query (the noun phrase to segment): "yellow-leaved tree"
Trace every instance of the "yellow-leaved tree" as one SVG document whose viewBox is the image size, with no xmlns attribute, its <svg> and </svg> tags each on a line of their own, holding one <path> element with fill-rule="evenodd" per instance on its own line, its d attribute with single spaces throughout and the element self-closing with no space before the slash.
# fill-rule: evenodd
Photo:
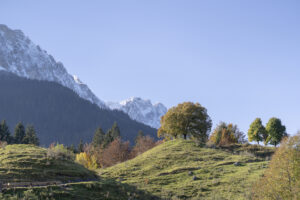
<svg viewBox="0 0 300 200">
<path fill-rule="evenodd" d="M 288 138 L 283 139 L 282 143 L 273 156 L 268 169 L 266 171 L 263 176 L 254 186 L 252 192 L 252 199 L 266 200 L 289 199 L 300 199 L 300 132 L 296 136 Z"/>
<path fill-rule="evenodd" d="M 87 168 L 92 170 L 97 169 L 97 160 L 95 156 L 94 155 L 90 155 L 85 152 L 82 152 L 76 155 L 76 162 L 82 165 Z"/>
</svg>

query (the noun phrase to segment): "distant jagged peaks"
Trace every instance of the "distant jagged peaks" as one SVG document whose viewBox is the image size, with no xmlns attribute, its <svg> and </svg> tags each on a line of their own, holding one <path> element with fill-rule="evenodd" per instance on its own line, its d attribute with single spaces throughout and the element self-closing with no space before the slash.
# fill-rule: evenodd
<svg viewBox="0 0 300 200">
<path fill-rule="evenodd" d="M 126 100 L 124 100 L 118 103 L 114 102 L 107 102 L 107 106 L 111 108 L 112 109 L 121 110 L 129 115 L 132 119 L 150 126 L 154 128 L 159 128 L 160 126 L 160 119 L 167 111 L 167 109 L 162 103 L 152 104 L 150 100 L 145 100 L 141 98 L 137 97 L 133 97 Z"/>
<path fill-rule="evenodd" d="M 125 100 L 119 103 L 115 103 L 111 102 L 107 103 L 101 100 L 91 91 L 87 85 L 82 82 L 76 75 L 70 75 L 64 67 L 62 63 L 55 61 L 55 59 L 39 46 L 34 44 L 21 30 L 13 30 L 4 25 L 0 25 L 0 71 L 4 70 L 25 78 L 36 80 L 43 80 L 56 82 L 72 90 L 82 98 L 87 100 L 95 104 L 104 109 L 121 110 L 129 115 L 132 119 L 150 126 L 156 128 L 160 127 L 160 118 L 166 113 L 167 109 L 163 104 L 159 103 L 153 105 L 150 100 L 145 100 L 135 97 Z"/>
<path fill-rule="evenodd" d="M 13 30 L 9 28 L 5 25 L 0 25 L 0 69 L 4 69 L 15 74 L 19 76 L 37 80 L 42 80 L 53 81 L 71 89 L 77 93 L 80 97 L 98 105 L 99 107 L 103 108 L 107 108 L 104 102 L 97 98 L 88 87 L 79 80 L 76 75 L 76 78 L 70 75 L 64 67 L 62 63 L 54 61 L 56 60 L 44 50 L 42 50 L 39 46 L 34 44 L 29 38 L 24 35 L 22 31 L 18 30 Z"/>
</svg>

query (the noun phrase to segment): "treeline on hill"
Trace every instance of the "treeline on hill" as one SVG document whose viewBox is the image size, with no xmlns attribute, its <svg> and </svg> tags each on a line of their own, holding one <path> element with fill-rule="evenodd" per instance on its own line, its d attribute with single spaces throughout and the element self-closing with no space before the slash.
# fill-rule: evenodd
<svg viewBox="0 0 300 200">
<path fill-rule="evenodd" d="M 76 156 L 76 161 L 81 164 L 90 169 L 105 168 L 127 160 L 131 159 L 144 152 L 156 146 L 160 142 L 155 142 L 154 138 L 149 136 L 145 136 L 143 132 L 139 131 L 135 139 L 135 145 L 132 147 L 128 141 L 122 141 L 119 127 L 118 127 L 116 123 L 108 130 L 106 135 L 100 126 L 95 132 L 93 139 L 90 144 L 86 143 L 84 146 L 82 142 L 79 145 L 77 150 L 74 151 L 78 153 Z"/>
<path fill-rule="evenodd" d="M 35 129 L 33 125 L 27 125 L 26 130 L 25 129 L 24 125 L 20 122 L 16 125 L 14 131 L 14 135 L 11 135 L 11 134 L 5 120 L 3 120 L 0 125 L 0 142 L 2 145 L 9 144 L 28 144 L 39 145 L 39 140 L 36 134 L 36 133 Z"/>
<path fill-rule="evenodd" d="M 156 129 L 150 127 L 136 121 L 130 119 L 128 115 L 120 111 L 116 111 L 101 109 L 96 105 L 79 97 L 75 92 L 54 82 L 31 80 L 19 77 L 13 74 L 2 71 L 0 71 L 0 119 L 5 119 L 9 127 L 14 127 L 20 120 L 25 124 L 34 124 L 40 140 L 40 144 L 48 146 L 54 141 L 67 145 L 78 144 L 81 138 L 85 142 L 89 142 L 93 135 L 94 130 L 100 125 L 106 131 L 112 126 L 114 122 L 117 122 L 121 131 L 123 139 L 128 140 L 133 144 L 136 133 L 140 130 L 156 138 Z"/>
<path fill-rule="evenodd" d="M 238 143 L 242 144 L 247 142 L 245 134 L 238 129 L 237 125 L 230 123 L 229 124 L 222 122 L 215 128 L 211 134 L 210 133 L 212 125 L 211 119 L 207 113 L 206 108 L 202 107 L 199 103 L 185 102 L 168 110 L 168 111 L 161 119 L 161 126 L 158 131 L 158 137 L 162 137 L 166 140 L 174 138 L 182 137 L 185 139 L 190 138 L 201 144 L 215 145 L 220 146 L 228 145 Z M 264 141 L 265 145 L 270 144 L 277 146 L 283 138 L 288 136 L 286 132 L 286 127 L 282 125 L 281 120 L 277 118 L 271 118 L 265 128 L 262 124 L 261 119 L 257 118 L 250 126 L 248 133 L 248 138 L 250 142 L 255 141 L 259 143 L 259 141 Z"/>
</svg>

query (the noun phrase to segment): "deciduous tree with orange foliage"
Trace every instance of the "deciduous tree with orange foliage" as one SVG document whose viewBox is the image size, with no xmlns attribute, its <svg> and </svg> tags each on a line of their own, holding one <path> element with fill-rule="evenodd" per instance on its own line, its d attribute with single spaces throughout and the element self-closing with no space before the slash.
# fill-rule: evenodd
<svg viewBox="0 0 300 200">
<path fill-rule="evenodd" d="M 108 167 L 114 165 L 118 163 L 123 162 L 129 159 L 130 155 L 130 146 L 128 141 L 126 142 L 122 142 L 120 138 L 118 138 L 116 139 L 108 145 L 108 147 L 103 150 L 101 162 L 103 167 Z"/>
</svg>

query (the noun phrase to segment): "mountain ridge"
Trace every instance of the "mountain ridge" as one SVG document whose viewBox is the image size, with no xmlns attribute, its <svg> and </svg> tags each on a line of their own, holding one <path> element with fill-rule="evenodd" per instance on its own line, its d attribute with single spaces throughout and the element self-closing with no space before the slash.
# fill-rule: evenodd
<svg viewBox="0 0 300 200">
<path fill-rule="evenodd" d="M 154 128 L 159 128 L 160 126 L 160 118 L 167 112 L 167 108 L 161 103 L 158 103 L 152 104 L 150 100 L 145 100 L 139 97 L 132 97 L 130 98 L 119 102 L 107 102 L 106 105 L 113 110 L 120 110 L 126 113 L 130 116 L 131 119 L 141 122 L 150 126 Z"/>
<path fill-rule="evenodd" d="M 0 67 L 21 77 L 37 80 L 41 80 L 52 81 L 56 82 L 75 91 L 80 97 L 98 105 L 101 108 L 107 109 L 106 104 L 97 97 L 93 93 L 86 84 L 78 84 L 74 78 L 74 77 L 69 74 L 62 63 L 57 61 L 49 54 L 44 50 L 41 49 L 39 45 L 35 45 L 22 31 L 18 30 L 13 30 L 7 27 L 6 25 L 0 24 Z"/>
</svg>

